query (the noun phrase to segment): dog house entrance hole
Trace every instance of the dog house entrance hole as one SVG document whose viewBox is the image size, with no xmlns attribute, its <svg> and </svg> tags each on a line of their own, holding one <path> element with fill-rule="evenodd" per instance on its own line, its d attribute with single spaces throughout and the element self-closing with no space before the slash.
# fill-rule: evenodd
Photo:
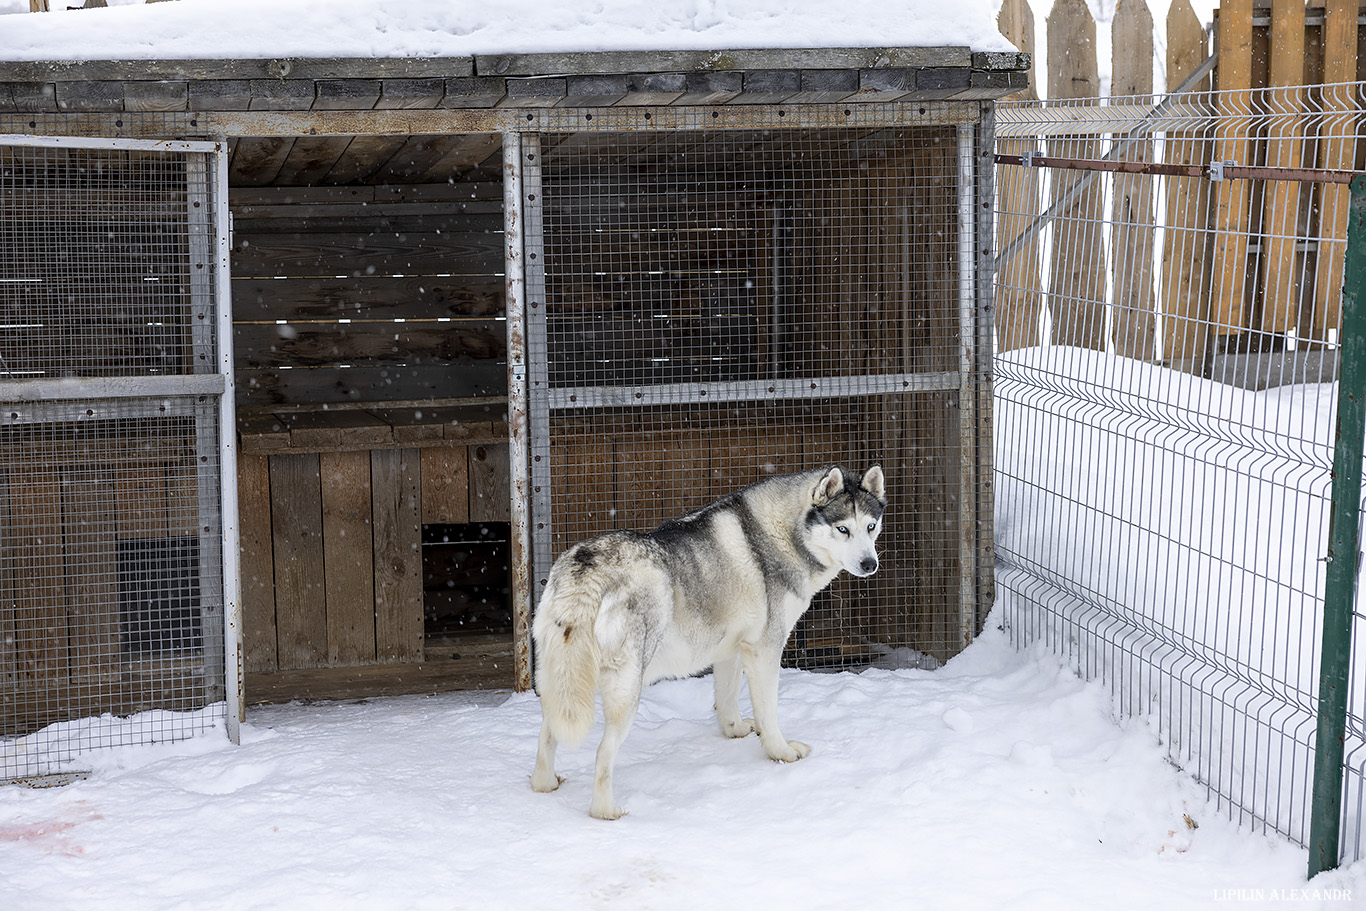
<svg viewBox="0 0 1366 911">
<path fill-rule="evenodd" d="M 457 646 L 462 638 L 474 634 L 512 635 L 512 623 L 509 576 L 510 558 L 510 524 L 505 522 L 426 524 L 422 526 L 424 629 L 428 647 Z"/>
</svg>

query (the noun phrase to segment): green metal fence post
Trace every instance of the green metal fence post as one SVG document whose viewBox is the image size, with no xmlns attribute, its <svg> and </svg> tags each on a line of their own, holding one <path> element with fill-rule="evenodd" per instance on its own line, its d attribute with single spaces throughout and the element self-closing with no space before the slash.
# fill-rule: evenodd
<svg viewBox="0 0 1366 911">
<path fill-rule="evenodd" d="M 1359 176 L 1351 183 L 1351 202 L 1341 316 L 1339 386 L 1334 455 L 1331 515 L 1328 536 L 1326 582 L 1324 597 L 1318 719 L 1310 827 L 1309 876 L 1338 866 L 1345 729 L 1349 687 L 1353 604 L 1358 575 L 1358 529 L 1362 478 L 1363 432 L 1366 427 L 1366 177 Z"/>
</svg>

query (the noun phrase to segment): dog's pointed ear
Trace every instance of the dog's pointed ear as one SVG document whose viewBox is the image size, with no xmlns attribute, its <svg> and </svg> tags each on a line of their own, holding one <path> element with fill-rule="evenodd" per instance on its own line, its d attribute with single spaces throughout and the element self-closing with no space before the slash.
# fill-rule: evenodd
<svg viewBox="0 0 1366 911">
<path fill-rule="evenodd" d="M 886 502 L 885 491 L 885 478 L 880 465 L 874 465 L 865 472 L 861 484 L 862 489 L 870 493 L 878 500 L 882 502 Z"/>
<path fill-rule="evenodd" d="M 823 506 L 830 502 L 843 489 L 844 481 L 842 472 L 836 467 L 829 470 L 817 483 L 812 493 L 812 503 L 816 506 Z"/>
</svg>

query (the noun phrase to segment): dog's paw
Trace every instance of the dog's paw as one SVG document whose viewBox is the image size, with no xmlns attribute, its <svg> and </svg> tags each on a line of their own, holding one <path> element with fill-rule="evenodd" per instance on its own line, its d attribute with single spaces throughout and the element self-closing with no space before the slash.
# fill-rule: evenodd
<svg viewBox="0 0 1366 911">
<path fill-rule="evenodd" d="M 756 731 L 757 727 L 751 717 L 732 722 L 720 722 L 720 727 L 724 736 L 730 738 L 743 738 Z"/>
<path fill-rule="evenodd" d="M 619 807 L 612 805 L 610 802 L 600 807 L 596 802 L 590 806 L 589 815 L 594 818 L 609 821 L 618 819 L 627 814 Z"/>
<path fill-rule="evenodd" d="M 540 793 L 547 793 L 555 791 L 565 780 L 563 777 L 553 774 L 547 776 L 543 776 L 536 774 L 531 775 L 531 786 L 534 791 Z"/>
<path fill-rule="evenodd" d="M 769 759 L 779 762 L 795 762 L 808 756 L 811 751 L 811 747 L 804 743 L 796 741 L 786 741 L 784 745 L 787 749 L 768 750 Z"/>
</svg>

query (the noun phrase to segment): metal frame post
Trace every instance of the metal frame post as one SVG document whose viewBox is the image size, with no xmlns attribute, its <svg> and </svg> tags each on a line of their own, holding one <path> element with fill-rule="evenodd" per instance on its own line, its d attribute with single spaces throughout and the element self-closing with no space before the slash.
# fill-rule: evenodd
<svg viewBox="0 0 1366 911">
<path fill-rule="evenodd" d="M 531 687 L 530 623 L 530 491 L 527 408 L 525 306 L 525 253 L 522 196 L 522 143 L 520 133 L 506 133 L 503 137 L 505 266 L 505 292 L 511 509 L 511 593 L 514 635 L 514 673 L 516 691 L 525 691 Z"/>
<path fill-rule="evenodd" d="M 233 368 L 233 335 L 230 274 L 231 220 L 228 204 L 228 172 L 227 139 L 216 141 L 210 160 L 215 245 L 213 250 L 217 329 L 217 365 L 224 384 L 218 403 L 220 490 L 222 547 L 225 692 L 227 734 L 234 744 L 240 743 L 240 725 L 245 719 L 243 624 L 240 578 L 240 542 L 235 421 L 235 386 Z"/>
<path fill-rule="evenodd" d="M 974 164 L 975 124 L 957 126 L 958 213 L 958 288 L 960 347 L 958 387 L 960 492 L 959 497 L 959 571 L 958 650 L 966 648 L 975 639 L 978 589 L 976 574 L 977 494 L 977 421 L 976 244 L 977 223 L 976 214 L 977 189 Z"/>
<path fill-rule="evenodd" d="M 1351 676 L 1352 619 L 1358 573 L 1361 470 L 1366 419 L 1366 224 L 1366 177 L 1359 176 L 1352 182 L 1339 340 L 1341 359 L 1336 420 L 1331 513 L 1327 546 L 1316 746 L 1310 824 L 1309 877 L 1339 866 L 1345 729 Z"/>
</svg>

